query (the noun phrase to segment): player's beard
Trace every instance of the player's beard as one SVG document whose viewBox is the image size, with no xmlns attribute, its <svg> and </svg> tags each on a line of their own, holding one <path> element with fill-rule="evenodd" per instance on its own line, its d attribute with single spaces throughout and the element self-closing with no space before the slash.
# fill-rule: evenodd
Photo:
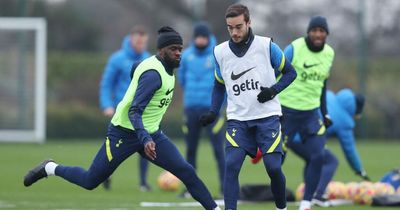
<svg viewBox="0 0 400 210">
<path fill-rule="evenodd" d="M 164 62 L 166 63 L 168 67 L 173 68 L 173 69 L 179 67 L 180 63 L 180 59 L 178 60 L 176 60 L 168 56 L 165 56 Z"/>
</svg>

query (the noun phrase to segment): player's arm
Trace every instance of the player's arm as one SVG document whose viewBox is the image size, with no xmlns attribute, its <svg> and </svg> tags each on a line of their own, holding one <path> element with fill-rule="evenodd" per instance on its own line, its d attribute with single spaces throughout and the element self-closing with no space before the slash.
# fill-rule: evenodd
<svg viewBox="0 0 400 210">
<path fill-rule="evenodd" d="M 154 94 L 161 86 L 161 78 L 157 71 L 153 70 L 149 70 L 144 72 L 139 79 L 139 81 L 136 92 L 128 112 L 129 118 L 137 134 L 138 139 L 143 142 L 144 145 L 153 141 L 150 135 L 144 127 L 142 119 L 142 115 L 146 107 L 152 98 Z"/>
<path fill-rule="evenodd" d="M 109 60 L 104 70 L 101 81 L 100 86 L 100 91 L 99 95 L 100 107 L 103 111 L 110 108 L 114 109 L 113 90 L 114 89 L 118 74 L 118 68 L 116 64 L 117 56 L 116 58 L 114 54 Z"/>
<path fill-rule="evenodd" d="M 279 81 L 271 87 L 271 88 L 275 90 L 277 95 L 279 93 L 287 87 L 296 79 L 297 75 L 297 74 L 290 61 L 287 60 L 284 54 L 277 44 L 273 42 L 271 42 L 270 51 L 271 49 L 271 63 L 273 68 L 278 71 L 282 73 L 282 75 Z"/>
<path fill-rule="evenodd" d="M 356 174 L 360 176 L 364 179 L 368 180 L 369 178 L 362 165 L 361 160 L 357 151 L 356 146 L 354 135 L 352 129 L 346 129 L 338 132 L 337 131 L 337 136 L 341 145 L 342 149 L 347 160 L 351 167 L 355 172 Z"/>
<path fill-rule="evenodd" d="M 293 53 L 294 55 L 293 50 L 293 46 L 294 45 L 290 44 L 284 49 L 284 53 L 286 60 L 290 62 L 291 63 L 293 59 Z"/>
<path fill-rule="evenodd" d="M 272 99 L 273 98 L 292 83 L 295 79 L 297 76 L 297 74 L 290 62 L 286 59 L 284 54 L 277 44 L 271 41 L 270 46 L 271 64 L 275 71 L 282 75 L 281 77 L 277 83 L 270 87 L 262 87 L 262 91 L 261 92 L 258 96 L 258 101 L 262 103 Z"/>
<path fill-rule="evenodd" d="M 326 94 L 327 92 L 327 80 L 325 80 L 324 83 L 322 90 L 320 101 L 320 106 L 321 114 L 322 114 L 325 127 L 330 127 L 333 123 L 328 113 L 327 106 Z"/>
<path fill-rule="evenodd" d="M 223 104 L 225 99 L 225 95 L 226 91 L 225 86 L 223 79 L 221 75 L 219 66 L 217 62 L 216 62 L 214 74 L 215 78 L 213 90 L 212 95 L 211 107 L 209 112 L 201 116 L 200 120 L 203 126 L 210 124 L 215 121 Z"/>
</svg>

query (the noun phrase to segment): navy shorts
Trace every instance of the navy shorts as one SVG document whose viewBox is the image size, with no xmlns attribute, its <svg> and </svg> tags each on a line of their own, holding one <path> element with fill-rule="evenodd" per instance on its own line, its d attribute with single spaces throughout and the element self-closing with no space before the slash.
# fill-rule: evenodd
<svg viewBox="0 0 400 210">
<path fill-rule="evenodd" d="M 246 121 L 230 120 L 227 121 L 227 130 L 225 135 L 226 139 L 226 147 L 239 147 L 245 150 L 250 157 L 255 157 L 258 148 L 260 148 L 263 153 L 270 153 L 277 152 L 283 154 L 282 147 L 280 123 L 279 116 L 274 115 L 266 118 Z"/>
<path fill-rule="evenodd" d="M 306 111 L 300 111 L 287 108 L 283 107 L 282 128 L 284 139 L 288 144 L 289 147 L 291 143 L 298 142 L 300 138 L 302 142 L 303 141 L 307 141 L 307 139 L 313 136 L 325 136 L 325 127 L 319 113 L 319 109 L 317 109 Z M 300 135 L 296 137 L 295 139 L 295 135 Z"/>
</svg>

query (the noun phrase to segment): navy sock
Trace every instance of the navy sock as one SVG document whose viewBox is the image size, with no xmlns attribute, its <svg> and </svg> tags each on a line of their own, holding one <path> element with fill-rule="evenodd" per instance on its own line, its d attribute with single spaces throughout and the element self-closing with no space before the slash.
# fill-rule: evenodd
<svg viewBox="0 0 400 210">
<path fill-rule="evenodd" d="M 160 135 L 153 139 L 156 144 L 156 148 L 157 158 L 152 162 L 155 164 L 169 171 L 182 181 L 193 198 L 203 205 L 203 207 L 208 210 L 212 210 L 218 206 L 216 204 L 207 188 L 197 175 L 193 167 L 187 162 L 184 159 L 176 147 L 164 134 L 160 134 Z"/>
<path fill-rule="evenodd" d="M 140 179 L 140 185 L 147 185 L 147 177 L 148 167 L 149 163 L 148 160 L 141 156 L 139 158 L 139 165 L 140 169 L 139 167 Z"/>
<path fill-rule="evenodd" d="M 338 161 L 337 159 L 329 150 L 325 149 L 324 158 L 324 164 L 322 168 L 321 176 L 316 192 L 316 197 L 318 198 L 322 198 L 326 190 L 327 186 L 332 179 L 336 170 L 338 166 Z"/>
<path fill-rule="evenodd" d="M 319 182 L 321 175 L 322 168 L 323 162 L 323 152 L 320 151 L 318 154 L 316 150 L 316 153 L 311 156 L 310 160 L 305 172 L 305 190 L 303 200 L 306 200 L 311 201 L 312 198 L 315 192 Z"/>
<path fill-rule="evenodd" d="M 277 208 L 282 209 L 286 207 L 286 180 L 284 175 L 281 169 L 282 154 L 280 153 L 271 153 L 269 154 L 265 154 L 263 157 L 264 165 L 271 180 L 271 190 L 273 194 L 275 199 L 275 203 Z"/>
<path fill-rule="evenodd" d="M 243 149 L 239 148 L 231 147 L 227 147 L 226 150 L 226 154 L 225 158 L 226 162 L 225 170 L 224 191 L 224 195 L 225 209 L 230 210 L 236 210 L 237 206 L 237 202 L 239 194 L 239 180 L 238 176 L 244 160 L 246 155 L 246 153 Z"/>
</svg>

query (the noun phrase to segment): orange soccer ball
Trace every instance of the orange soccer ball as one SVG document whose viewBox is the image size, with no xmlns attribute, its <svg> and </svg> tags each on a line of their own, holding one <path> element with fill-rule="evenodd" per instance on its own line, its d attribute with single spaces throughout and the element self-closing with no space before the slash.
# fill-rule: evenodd
<svg viewBox="0 0 400 210">
<path fill-rule="evenodd" d="M 359 186 L 360 185 L 356 182 L 350 182 L 346 184 L 345 199 L 353 200 L 354 198 L 356 193 Z"/>
<path fill-rule="evenodd" d="M 164 171 L 159 175 L 158 180 L 158 185 L 161 190 L 168 191 L 174 191 L 178 190 L 179 187 L 181 182 L 178 178 L 168 171 Z"/>
<path fill-rule="evenodd" d="M 304 195 L 305 185 L 306 184 L 302 183 L 297 187 L 295 194 L 295 198 L 297 202 L 298 201 L 302 200 L 302 199 Z"/>
<path fill-rule="evenodd" d="M 329 200 L 330 199 L 340 199 L 345 198 L 346 194 L 346 190 L 347 188 L 345 184 L 341 182 L 335 181 L 331 181 L 328 185 L 326 190 L 326 194 Z"/>
</svg>

